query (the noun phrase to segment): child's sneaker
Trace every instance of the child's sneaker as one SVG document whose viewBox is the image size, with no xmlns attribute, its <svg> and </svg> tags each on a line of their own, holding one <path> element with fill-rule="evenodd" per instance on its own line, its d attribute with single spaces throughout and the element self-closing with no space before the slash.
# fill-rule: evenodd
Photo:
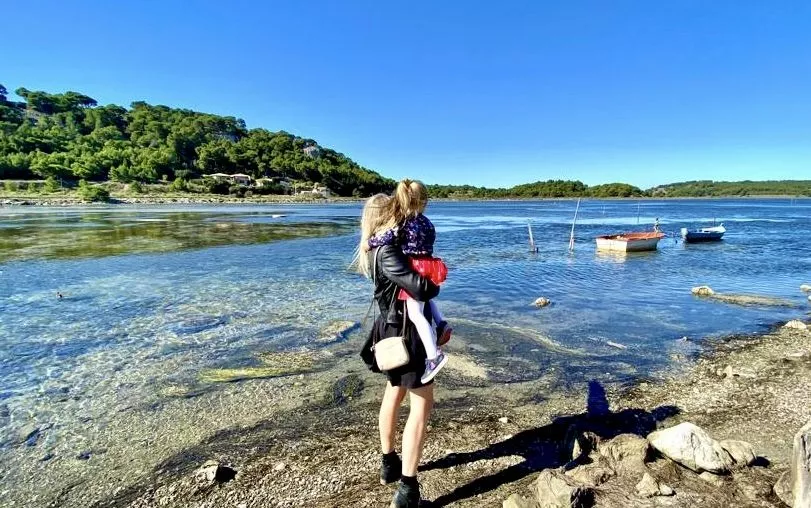
<svg viewBox="0 0 811 508">
<path fill-rule="evenodd" d="M 437 345 L 441 347 L 449 342 L 452 336 L 453 328 L 448 325 L 447 321 L 442 321 L 436 325 Z"/>
<path fill-rule="evenodd" d="M 396 481 L 400 480 L 401 476 L 402 464 L 400 457 L 394 451 L 390 454 L 384 454 L 381 461 L 380 474 L 380 479 L 381 485 L 387 485 Z"/>
<path fill-rule="evenodd" d="M 421 378 L 421 383 L 425 384 L 432 380 L 440 370 L 444 367 L 448 360 L 448 357 L 440 350 L 438 353 L 436 358 L 431 360 L 426 359 L 424 375 Z"/>
</svg>

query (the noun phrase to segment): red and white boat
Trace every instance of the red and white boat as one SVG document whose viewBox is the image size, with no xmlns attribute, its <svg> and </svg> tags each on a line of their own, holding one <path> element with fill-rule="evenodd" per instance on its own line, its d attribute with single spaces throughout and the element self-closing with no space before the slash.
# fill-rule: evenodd
<svg viewBox="0 0 811 508">
<path fill-rule="evenodd" d="M 612 235 L 603 235 L 596 238 L 597 249 L 600 250 L 620 252 L 630 252 L 649 251 L 656 250 L 659 240 L 666 236 L 660 232 L 631 232 Z"/>
</svg>

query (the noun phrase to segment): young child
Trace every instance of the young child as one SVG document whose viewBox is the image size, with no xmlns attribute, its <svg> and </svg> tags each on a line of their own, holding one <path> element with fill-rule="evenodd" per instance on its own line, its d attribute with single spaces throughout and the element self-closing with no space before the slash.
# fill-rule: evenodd
<svg viewBox="0 0 811 508">
<path fill-rule="evenodd" d="M 414 270 L 438 285 L 445 281 L 447 274 L 447 267 L 441 259 L 433 257 L 433 248 L 436 236 L 435 229 L 431 222 L 423 213 L 427 204 L 427 190 L 421 182 L 417 181 L 404 180 L 398 184 L 394 200 L 401 223 L 399 227 L 391 229 L 370 238 L 369 243 L 370 249 L 384 245 L 399 244 L 404 254 L 408 256 Z M 445 365 L 448 359 L 438 346 L 445 345 L 450 339 L 452 332 L 433 300 L 428 303 L 436 327 L 436 331 L 424 316 L 425 303 L 414 299 L 402 289 L 398 298 L 405 301 L 409 319 L 414 325 L 426 351 L 426 367 L 420 382 L 428 384 Z"/>
</svg>

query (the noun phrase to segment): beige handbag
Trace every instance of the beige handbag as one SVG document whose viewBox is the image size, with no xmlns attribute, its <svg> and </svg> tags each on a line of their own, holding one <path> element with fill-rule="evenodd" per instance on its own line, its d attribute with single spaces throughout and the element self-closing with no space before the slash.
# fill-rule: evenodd
<svg viewBox="0 0 811 508">
<path fill-rule="evenodd" d="M 373 343 L 372 349 L 378 368 L 382 371 L 389 371 L 405 365 L 409 363 L 410 358 L 408 350 L 406 346 L 406 338 L 403 337 L 405 329 L 407 317 L 407 309 L 404 305 L 403 318 L 403 325 L 400 336 L 386 338 Z M 373 281 L 376 285 L 376 273 L 378 248 L 375 252 L 373 270 Z M 395 290 L 395 295 L 392 302 L 392 306 L 396 303 L 396 297 L 398 290 Z"/>
</svg>

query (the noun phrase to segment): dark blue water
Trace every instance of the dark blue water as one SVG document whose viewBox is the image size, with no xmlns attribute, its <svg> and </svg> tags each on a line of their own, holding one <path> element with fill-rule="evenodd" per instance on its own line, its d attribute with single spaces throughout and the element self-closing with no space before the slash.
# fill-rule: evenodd
<svg viewBox="0 0 811 508">
<path fill-rule="evenodd" d="M 437 252 L 452 269 L 438 302 L 456 328 L 460 339 L 480 361 L 508 370 L 507 359 L 521 356 L 528 378 L 543 370 L 555 351 L 588 360 L 572 360 L 599 370 L 603 360 L 626 365 L 638 376 L 666 365 L 679 337 L 695 338 L 761 330 L 777 321 L 805 315 L 810 308 L 799 284 L 811 282 L 811 200 L 738 200 L 630 201 L 586 201 L 580 206 L 574 253 L 567 252 L 575 201 L 452 203 L 433 203 L 427 212 L 438 228 Z M 169 379 L 193 378 L 202 368 L 238 364 L 258 350 L 330 347 L 317 343 L 319 328 L 333 319 L 361 320 L 368 303 L 370 284 L 347 269 L 357 238 L 352 234 L 265 243 L 139 253 L 150 237 L 132 238 L 132 254 L 64 259 L 46 252 L 49 235 L 36 233 L 44 228 L 115 228 L 142 221 L 158 221 L 182 211 L 184 228 L 214 220 L 253 224 L 276 221 L 294 228 L 300 223 L 357 221 L 360 205 L 324 206 L 166 207 L 51 210 L 7 209 L 0 212 L 0 228 L 21 228 L 31 235 L 26 258 L 0 264 L 0 399 L 29 395 L 56 381 L 72 385 L 74 391 L 98 389 L 113 373 L 127 371 L 132 391 Z M 625 256 L 596 253 L 593 238 L 598 234 L 649 229 L 657 216 L 669 236 L 660 243 L 658 251 Z M 710 285 L 718 292 L 766 295 L 788 299 L 795 307 L 744 307 L 705 301 L 690 295 L 691 286 Z M 687 245 L 674 240 L 679 228 L 711 224 L 723 221 L 728 231 L 722 244 Z M 540 252 L 532 255 L 527 248 L 527 220 L 531 220 Z M 539 295 L 552 299 L 552 306 L 537 310 L 531 304 Z M 77 235 L 76 243 L 95 239 Z M 112 225 L 108 219 L 125 218 Z"/>
</svg>

